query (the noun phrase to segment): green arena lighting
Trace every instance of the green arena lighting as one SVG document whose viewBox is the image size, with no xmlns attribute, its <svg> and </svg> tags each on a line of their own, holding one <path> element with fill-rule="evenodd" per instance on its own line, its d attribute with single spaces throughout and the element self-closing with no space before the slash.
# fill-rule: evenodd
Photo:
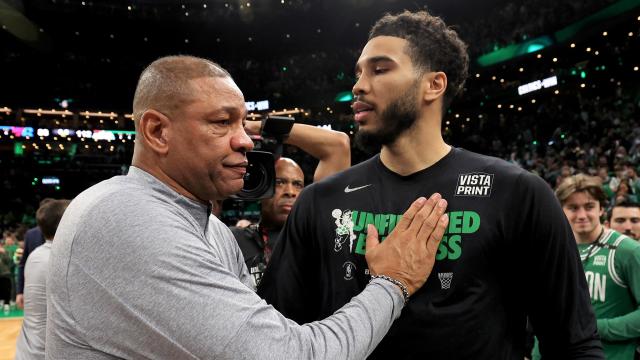
<svg viewBox="0 0 640 360">
<path fill-rule="evenodd" d="M 532 43 L 527 46 L 526 52 L 528 53 L 532 53 L 536 52 L 545 48 L 545 46 L 544 44 L 536 43 Z"/>
<path fill-rule="evenodd" d="M 338 93 L 335 98 L 335 101 L 338 102 L 349 102 L 353 100 L 353 95 L 351 91 L 344 91 L 339 93 Z"/>
<path fill-rule="evenodd" d="M 21 142 L 15 142 L 14 145 L 14 155 L 18 157 L 20 157 L 24 155 L 23 143 Z"/>
</svg>

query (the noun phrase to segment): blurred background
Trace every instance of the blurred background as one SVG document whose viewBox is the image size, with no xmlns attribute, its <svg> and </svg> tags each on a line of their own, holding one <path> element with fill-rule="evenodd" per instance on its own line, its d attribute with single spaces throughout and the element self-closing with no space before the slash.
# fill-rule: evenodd
<svg viewBox="0 0 640 360">
<path fill-rule="evenodd" d="M 453 103 L 443 121 L 445 139 L 452 145 L 504 158 L 538 174 L 554 186 L 562 177 L 579 171 L 601 176 L 614 203 L 617 196 L 636 197 L 640 194 L 637 172 L 640 156 L 638 33 L 640 29 L 640 4 L 639 0 L 527 1 L 484 0 L 480 1 L 447 0 L 421 1 L 387 0 L 209 0 L 205 1 L 121 0 L 0 0 L 0 227 L 4 230 L 32 226 L 39 200 L 46 197 L 71 198 L 93 184 L 128 170 L 135 137 L 130 105 L 138 76 L 144 67 L 160 56 L 186 53 L 211 59 L 228 69 L 244 93 L 248 108 L 255 114 L 272 113 L 294 117 L 297 122 L 326 127 L 353 135 L 355 129 L 349 104 L 354 77 L 353 67 L 373 22 L 386 12 L 425 9 L 444 18 L 468 44 L 472 62 L 464 94 Z M 222 217 L 226 222 L 258 216 L 258 204 L 225 203 Z M 284 153 L 300 162 L 310 184 L 315 161 L 289 145 Z M 369 156 L 353 149 L 354 164 Z"/>
</svg>

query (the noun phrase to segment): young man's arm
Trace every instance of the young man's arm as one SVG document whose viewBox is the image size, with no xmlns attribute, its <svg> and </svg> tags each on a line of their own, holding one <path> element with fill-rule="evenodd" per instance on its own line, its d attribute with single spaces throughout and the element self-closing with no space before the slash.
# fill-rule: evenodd
<svg viewBox="0 0 640 360">
<path fill-rule="evenodd" d="M 349 168 L 351 164 L 350 141 L 348 136 L 344 133 L 309 125 L 296 123 L 294 124 L 288 137 L 284 143 L 296 146 L 305 152 L 319 160 L 319 162 L 314 174 L 314 183 L 333 174 Z M 260 131 L 261 121 L 246 121 L 245 128 L 250 135 L 257 135 Z"/>
<path fill-rule="evenodd" d="M 636 306 L 635 310 L 621 316 L 612 318 L 601 318 L 597 320 L 597 325 L 599 334 L 603 340 L 614 342 L 640 338 L 640 245 L 636 244 L 633 240 L 629 239 L 627 244 L 622 244 L 616 252 L 615 260 L 615 267 L 625 282 Z"/>
</svg>

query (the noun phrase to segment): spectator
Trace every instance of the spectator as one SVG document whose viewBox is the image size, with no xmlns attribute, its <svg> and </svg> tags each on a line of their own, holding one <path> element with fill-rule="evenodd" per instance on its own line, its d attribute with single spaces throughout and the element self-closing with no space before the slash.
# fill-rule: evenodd
<svg viewBox="0 0 640 360">
<path fill-rule="evenodd" d="M 636 240 L 640 240 L 640 204 L 626 201 L 622 201 L 615 204 L 608 213 L 608 218 L 605 224 L 608 227 Z"/>
<path fill-rule="evenodd" d="M 32 252 L 25 266 L 24 303 L 24 317 L 21 330 L 16 345 L 16 360 L 24 360 L 45 359 L 45 339 L 47 312 L 46 295 L 47 278 L 49 273 L 48 266 L 52 242 L 59 223 L 70 200 L 53 200 L 44 203 L 38 210 L 36 214 L 37 223 L 45 239 L 45 243 Z"/>
<path fill-rule="evenodd" d="M 603 343 L 605 355 L 608 360 L 622 360 L 633 359 L 640 334 L 640 262 L 640 244 L 614 230 L 604 228 L 600 219 L 603 214 L 606 199 L 599 178 L 579 174 L 568 178 L 557 188 L 556 193 L 573 231 L 579 250 L 589 288 L 591 303 L 596 314 L 598 331 Z"/>
<path fill-rule="evenodd" d="M 24 308 L 24 303 L 23 291 L 24 287 L 24 270 L 27 260 L 31 253 L 38 247 L 44 244 L 45 240 L 39 227 L 37 226 L 27 230 L 24 236 L 24 244 L 23 253 L 18 266 L 18 278 L 16 290 L 16 303 L 19 308 Z M 46 198 L 41 200 L 39 206 L 41 207 L 48 202 L 54 200 L 51 198 Z"/>
</svg>

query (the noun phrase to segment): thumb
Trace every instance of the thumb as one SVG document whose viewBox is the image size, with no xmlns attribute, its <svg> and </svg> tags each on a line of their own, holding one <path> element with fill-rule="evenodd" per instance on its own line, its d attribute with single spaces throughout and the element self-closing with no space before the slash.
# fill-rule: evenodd
<svg viewBox="0 0 640 360">
<path fill-rule="evenodd" d="M 368 224 L 367 228 L 366 247 L 366 252 L 368 252 L 373 249 L 377 246 L 379 245 L 378 234 L 377 230 L 373 224 Z"/>
</svg>

